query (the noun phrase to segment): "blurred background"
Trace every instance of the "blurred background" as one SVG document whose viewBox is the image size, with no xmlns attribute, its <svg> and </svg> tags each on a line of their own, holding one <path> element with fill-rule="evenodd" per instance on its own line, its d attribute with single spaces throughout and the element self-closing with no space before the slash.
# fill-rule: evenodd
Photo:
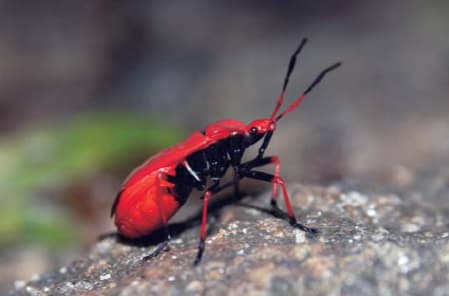
<svg viewBox="0 0 449 296">
<path fill-rule="evenodd" d="M 290 55 L 303 37 L 309 37 L 310 41 L 301 55 L 287 93 L 287 101 L 292 101 L 324 67 L 341 60 L 344 66 L 330 74 L 296 111 L 285 117 L 279 124 L 268 153 L 280 154 L 284 179 L 309 184 L 355 184 L 371 189 L 408 185 L 421 170 L 446 168 L 449 153 L 449 2 L 408 0 L 394 1 L 276 1 L 272 0 L 228 1 L 48 1 L 5 1 L 0 3 L 0 294 L 13 286 L 14 280 L 28 280 L 37 274 L 73 260 L 101 235 L 115 230 L 109 216 L 110 207 L 122 181 L 134 167 L 159 150 L 181 140 L 190 133 L 217 119 L 232 117 L 247 122 L 270 114 L 275 104 Z"/>
</svg>

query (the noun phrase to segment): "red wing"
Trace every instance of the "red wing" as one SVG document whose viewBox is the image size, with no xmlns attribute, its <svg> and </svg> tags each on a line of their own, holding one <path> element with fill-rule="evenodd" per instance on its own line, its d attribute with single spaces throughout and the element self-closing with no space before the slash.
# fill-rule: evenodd
<svg viewBox="0 0 449 296">
<path fill-rule="evenodd" d="M 119 233 L 129 238 L 136 238 L 150 233 L 164 224 L 161 215 L 161 209 L 166 217 L 171 217 L 179 207 L 179 204 L 173 196 L 166 190 L 174 184 L 166 183 L 168 184 L 158 182 L 158 173 L 156 172 L 146 176 L 132 186 L 126 187 L 121 193 L 115 211 L 115 223 L 119 231 Z"/>
<path fill-rule="evenodd" d="M 195 132 L 184 141 L 174 146 L 166 148 L 150 158 L 144 163 L 133 171 L 125 181 L 123 188 L 131 186 L 136 182 L 137 182 L 147 175 L 152 173 L 157 170 L 163 169 L 167 173 L 173 173 L 170 171 L 174 171 L 176 165 L 183 161 L 186 157 L 195 152 L 203 149 L 215 142 L 214 139 L 205 136 L 199 132 Z"/>
<path fill-rule="evenodd" d="M 111 208 L 110 215 L 111 219 L 113 217 L 116 211 L 117 206 L 120 200 L 121 196 L 123 192 L 123 188 L 122 190 L 120 190 L 116 196 L 113 204 Z"/>
<path fill-rule="evenodd" d="M 207 129 L 207 136 L 199 132 L 195 132 L 184 141 L 171 147 L 166 148 L 150 158 L 144 163 L 133 171 L 130 174 L 124 183 L 121 190 L 117 196 L 111 210 L 111 216 L 113 216 L 116 212 L 118 204 L 121 203 L 121 197 L 124 191 L 142 180 L 147 176 L 159 170 L 163 170 L 167 175 L 174 175 L 176 166 L 192 153 L 204 149 L 220 140 L 227 138 L 234 132 L 240 132 L 244 126 L 242 122 L 227 119 L 229 120 L 222 120 L 208 126 Z"/>
</svg>

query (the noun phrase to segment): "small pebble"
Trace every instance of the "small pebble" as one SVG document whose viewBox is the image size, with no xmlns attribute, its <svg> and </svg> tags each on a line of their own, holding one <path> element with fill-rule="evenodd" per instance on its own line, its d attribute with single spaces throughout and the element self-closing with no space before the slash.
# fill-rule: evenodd
<svg viewBox="0 0 449 296">
<path fill-rule="evenodd" d="M 297 229 L 295 229 L 295 242 L 298 244 L 304 243 L 306 240 L 305 232 L 301 231 Z"/>
<path fill-rule="evenodd" d="M 100 275 L 100 279 L 101 281 L 110 279 L 111 278 L 111 274 L 109 273 L 105 274 Z"/>
<path fill-rule="evenodd" d="M 186 287 L 186 291 L 190 291 L 191 292 L 195 291 L 199 291 L 203 289 L 203 284 L 199 281 L 193 281 L 189 283 Z"/>
<path fill-rule="evenodd" d="M 377 213 L 374 207 L 370 207 L 366 212 L 366 214 L 370 217 L 374 217 L 378 214 Z"/>
<path fill-rule="evenodd" d="M 28 294 L 32 296 L 38 296 L 43 294 L 37 289 L 33 287 L 29 286 L 28 285 L 25 289 Z"/>
<path fill-rule="evenodd" d="M 17 280 L 14 282 L 14 286 L 16 290 L 22 289 L 24 286 L 25 288 L 26 282 L 22 280 Z"/>
</svg>

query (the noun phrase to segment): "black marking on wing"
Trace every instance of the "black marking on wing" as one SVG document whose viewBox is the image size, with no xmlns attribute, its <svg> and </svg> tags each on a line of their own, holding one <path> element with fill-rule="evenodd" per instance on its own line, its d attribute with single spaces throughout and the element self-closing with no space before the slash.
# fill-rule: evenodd
<svg viewBox="0 0 449 296">
<path fill-rule="evenodd" d="M 121 195 L 122 194 L 124 190 L 123 189 L 119 191 L 116 197 L 111 209 L 110 215 L 111 219 L 114 215 L 116 210 L 116 208 L 120 199 Z"/>
</svg>

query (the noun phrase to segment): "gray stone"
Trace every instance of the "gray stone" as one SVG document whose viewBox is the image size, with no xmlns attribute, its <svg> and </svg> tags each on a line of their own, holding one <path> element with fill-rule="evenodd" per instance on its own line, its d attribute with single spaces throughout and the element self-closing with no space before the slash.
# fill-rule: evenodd
<svg viewBox="0 0 449 296">
<path fill-rule="evenodd" d="M 169 249 L 148 262 L 141 259 L 151 253 L 156 245 L 153 238 L 139 244 L 124 242 L 113 236 L 105 238 L 92 247 L 91 251 L 79 260 L 54 272 L 41 275 L 26 284 L 17 285 L 10 295 L 200 295 L 442 295 L 447 295 L 449 290 L 449 222 L 447 217 L 448 209 L 441 197 L 448 192 L 439 187 L 435 200 L 423 190 L 420 195 L 421 199 L 409 198 L 416 195 L 416 187 L 390 188 L 383 193 L 364 192 L 343 186 L 316 187 L 288 184 L 298 221 L 321 230 L 320 235 L 313 237 L 291 227 L 287 221 L 273 217 L 269 212 L 269 192 L 253 197 L 247 197 L 238 202 L 212 207 L 210 228 L 203 260 L 199 266 L 192 265 L 197 250 L 199 227 L 198 222 L 183 229 L 175 226 L 175 238 Z M 432 198 L 432 202 L 426 202 L 425 196 Z"/>
</svg>

